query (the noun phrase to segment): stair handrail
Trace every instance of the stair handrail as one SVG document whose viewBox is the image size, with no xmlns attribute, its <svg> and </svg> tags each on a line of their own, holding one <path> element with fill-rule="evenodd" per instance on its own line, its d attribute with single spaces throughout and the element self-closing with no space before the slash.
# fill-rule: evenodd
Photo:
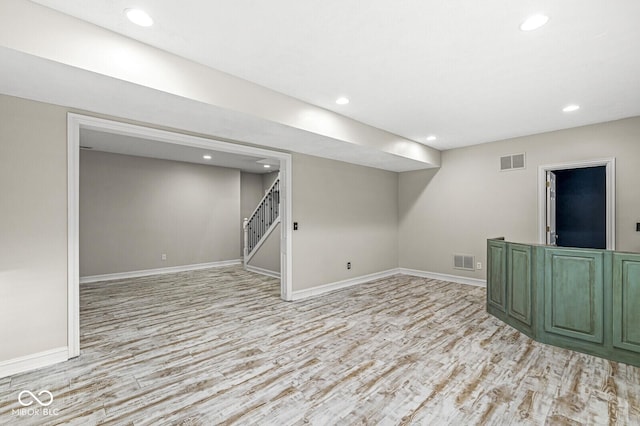
<svg viewBox="0 0 640 426">
<path fill-rule="evenodd" d="M 246 221 L 250 221 L 255 215 L 262 204 L 269 195 L 273 190 L 274 187 L 279 183 L 280 179 L 280 175 L 278 172 L 278 175 L 267 191 L 266 191 L 264 196 L 262 198 L 258 203 L 257 206 L 252 213 L 248 218 L 245 218 Z"/>
<path fill-rule="evenodd" d="M 243 220 L 244 238 L 244 245 L 243 250 L 245 265 L 252 256 L 252 255 L 262 244 L 262 240 L 268 236 L 271 232 L 273 227 L 279 222 L 280 216 L 280 193 L 279 189 L 280 175 L 279 174 L 258 204 L 251 215 Z M 249 235 L 252 222 L 258 225 L 252 235 Z M 256 216 L 262 214 L 261 222 L 258 224 L 258 220 Z M 268 205 L 267 201 L 270 201 L 270 210 L 266 210 Z M 275 192 L 278 193 L 276 198 Z"/>
</svg>

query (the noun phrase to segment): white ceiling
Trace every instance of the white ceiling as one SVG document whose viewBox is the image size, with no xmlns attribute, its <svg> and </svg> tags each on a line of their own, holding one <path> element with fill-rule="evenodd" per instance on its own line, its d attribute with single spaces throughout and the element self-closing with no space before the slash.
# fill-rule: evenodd
<svg viewBox="0 0 640 426">
<path fill-rule="evenodd" d="M 640 24 L 640 0 L 565 0 L 561 1 L 465 0 L 411 0 L 400 2 L 389 0 L 327 0 L 320 3 L 296 0 L 277 0 L 265 2 L 231 0 L 179 2 L 168 0 L 34 0 L 39 3 L 151 45 L 421 143 L 431 134 L 439 135 L 436 141 L 427 143 L 440 150 L 640 115 Z M 132 25 L 121 13 L 127 7 L 142 7 L 155 19 L 155 26 L 146 29 Z M 517 27 L 527 16 L 541 11 L 551 16 L 547 26 L 526 34 Z M 570 114 L 560 112 L 569 103 L 579 103 L 582 109 Z M 343 94 L 352 100 L 347 106 L 337 106 L 334 99 Z"/>
<path fill-rule="evenodd" d="M 262 174 L 279 170 L 279 160 L 271 158 L 258 157 L 236 154 L 204 149 L 128 136 L 87 129 L 80 129 L 80 144 L 82 148 L 105 152 L 185 162 L 238 169 L 245 172 Z M 204 159 L 203 155 L 211 155 L 211 160 Z M 269 169 L 263 166 L 270 165 Z"/>
</svg>

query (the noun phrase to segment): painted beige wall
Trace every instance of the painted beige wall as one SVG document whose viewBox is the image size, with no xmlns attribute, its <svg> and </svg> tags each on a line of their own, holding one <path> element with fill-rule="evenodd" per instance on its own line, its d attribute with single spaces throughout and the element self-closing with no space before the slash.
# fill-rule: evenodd
<svg viewBox="0 0 640 426">
<path fill-rule="evenodd" d="M 241 209 L 240 222 L 241 226 L 240 231 L 240 253 L 239 257 L 243 257 L 244 243 L 244 232 L 243 225 L 244 219 L 249 217 L 253 212 L 264 195 L 262 188 L 263 188 L 263 179 L 262 175 L 253 173 L 241 172 L 240 178 L 241 184 Z"/>
<path fill-rule="evenodd" d="M 67 346 L 67 212 L 66 147 L 66 109 L 56 106 L 0 95 L 0 243 L 0 362 L 48 350 Z"/>
<path fill-rule="evenodd" d="M 280 261 L 281 261 L 280 251 L 281 229 L 280 224 L 278 224 L 270 235 L 268 236 L 266 240 L 249 262 L 249 265 L 267 270 L 276 273 L 280 273 L 281 269 Z"/>
<path fill-rule="evenodd" d="M 309 288 L 398 267 L 397 240 L 397 196 L 398 174 L 381 170 L 293 153 L 293 185 L 292 189 L 293 221 L 299 223 L 299 230 L 293 232 L 293 279 L 294 291 Z M 353 269 L 347 271 L 346 264 L 350 260 Z"/>
<path fill-rule="evenodd" d="M 240 230 L 240 172 L 233 169 L 83 150 L 80 155 L 80 276 L 88 276 L 239 259 L 240 243 L 238 237 Z M 167 253 L 167 261 L 160 260 L 163 253 Z"/>
<path fill-rule="evenodd" d="M 262 175 L 262 189 L 263 195 L 267 192 L 278 177 L 279 173 L 279 171 L 273 171 L 275 172 L 267 173 Z"/>
<path fill-rule="evenodd" d="M 486 270 L 467 272 L 452 268 L 452 254 L 456 252 L 475 255 L 484 265 L 486 258 L 486 238 L 503 236 L 512 241 L 538 242 L 538 166 L 565 162 L 616 157 L 616 248 L 620 250 L 640 252 L 640 233 L 635 232 L 635 223 L 640 221 L 640 116 L 629 119 L 501 141 L 443 152 L 441 169 L 401 173 L 399 179 L 399 262 L 401 267 L 484 279 Z M 499 172 L 499 156 L 526 152 L 526 170 Z"/>
</svg>

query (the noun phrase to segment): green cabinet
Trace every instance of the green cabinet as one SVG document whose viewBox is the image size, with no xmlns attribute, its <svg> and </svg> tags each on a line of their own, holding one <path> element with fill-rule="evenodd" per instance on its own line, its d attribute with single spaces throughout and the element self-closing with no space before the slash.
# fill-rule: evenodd
<svg viewBox="0 0 640 426">
<path fill-rule="evenodd" d="M 534 319 L 534 289 L 532 281 L 532 247 L 527 245 L 508 243 L 500 239 L 488 240 L 487 249 L 487 311 L 493 315 L 506 322 L 527 335 L 533 335 Z"/>
<path fill-rule="evenodd" d="M 605 250 L 584 249 L 510 243 L 501 238 L 487 240 L 487 312 L 534 339 L 541 342 L 633 365 L 640 366 L 640 254 L 622 253 Z"/>
<path fill-rule="evenodd" d="M 507 249 L 508 255 L 507 265 L 509 265 L 507 275 L 507 315 L 519 322 L 530 330 L 533 325 L 533 320 L 532 316 L 533 308 L 532 265 L 532 250 L 531 246 L 518 244 L 509 244 Z"/>
<path fill-rule="evenodd" d="M 547 249 L 545 255 L 545 331 L 572 338 L 592 342 L 603 343 L 604 311 L 603 272 L 603 253 L 599 251 L 593 251 L 569 249 Z"/>
<path fill-rule="evenodd" d="M 506 249 L 506 242 L 498 240 L 490 240 L 488 244 L 487 271 L 488 279 L 493 284 L 487 287 L 487 302 L 489 306 L 501 312 L 506 312 Z"/>
<path fill-rule="evenodd" d="M 627 350 L 640 353 L 640 255 L 630 254 L 615 253 L 613 257 L 613 346 Z"/>
</svg>

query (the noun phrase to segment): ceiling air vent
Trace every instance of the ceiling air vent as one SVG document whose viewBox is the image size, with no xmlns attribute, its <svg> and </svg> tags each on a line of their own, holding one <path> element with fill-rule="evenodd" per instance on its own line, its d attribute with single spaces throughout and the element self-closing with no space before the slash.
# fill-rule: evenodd
<svg viewBox="0 0 640 426">
<path fill-rule="evenodd" d="M 500 171 L 523 169 L 525 168 L 525 156 L 524 152 L 519 154 L 514 154 L 500 157 Z"/>
<path fill-rule="evenodd" d="M 454 269 L 474 270 L 474 266 L 475 262 L 474 256 L 470 255 L 460 254 L 454 254 Z"/>
</svg>

